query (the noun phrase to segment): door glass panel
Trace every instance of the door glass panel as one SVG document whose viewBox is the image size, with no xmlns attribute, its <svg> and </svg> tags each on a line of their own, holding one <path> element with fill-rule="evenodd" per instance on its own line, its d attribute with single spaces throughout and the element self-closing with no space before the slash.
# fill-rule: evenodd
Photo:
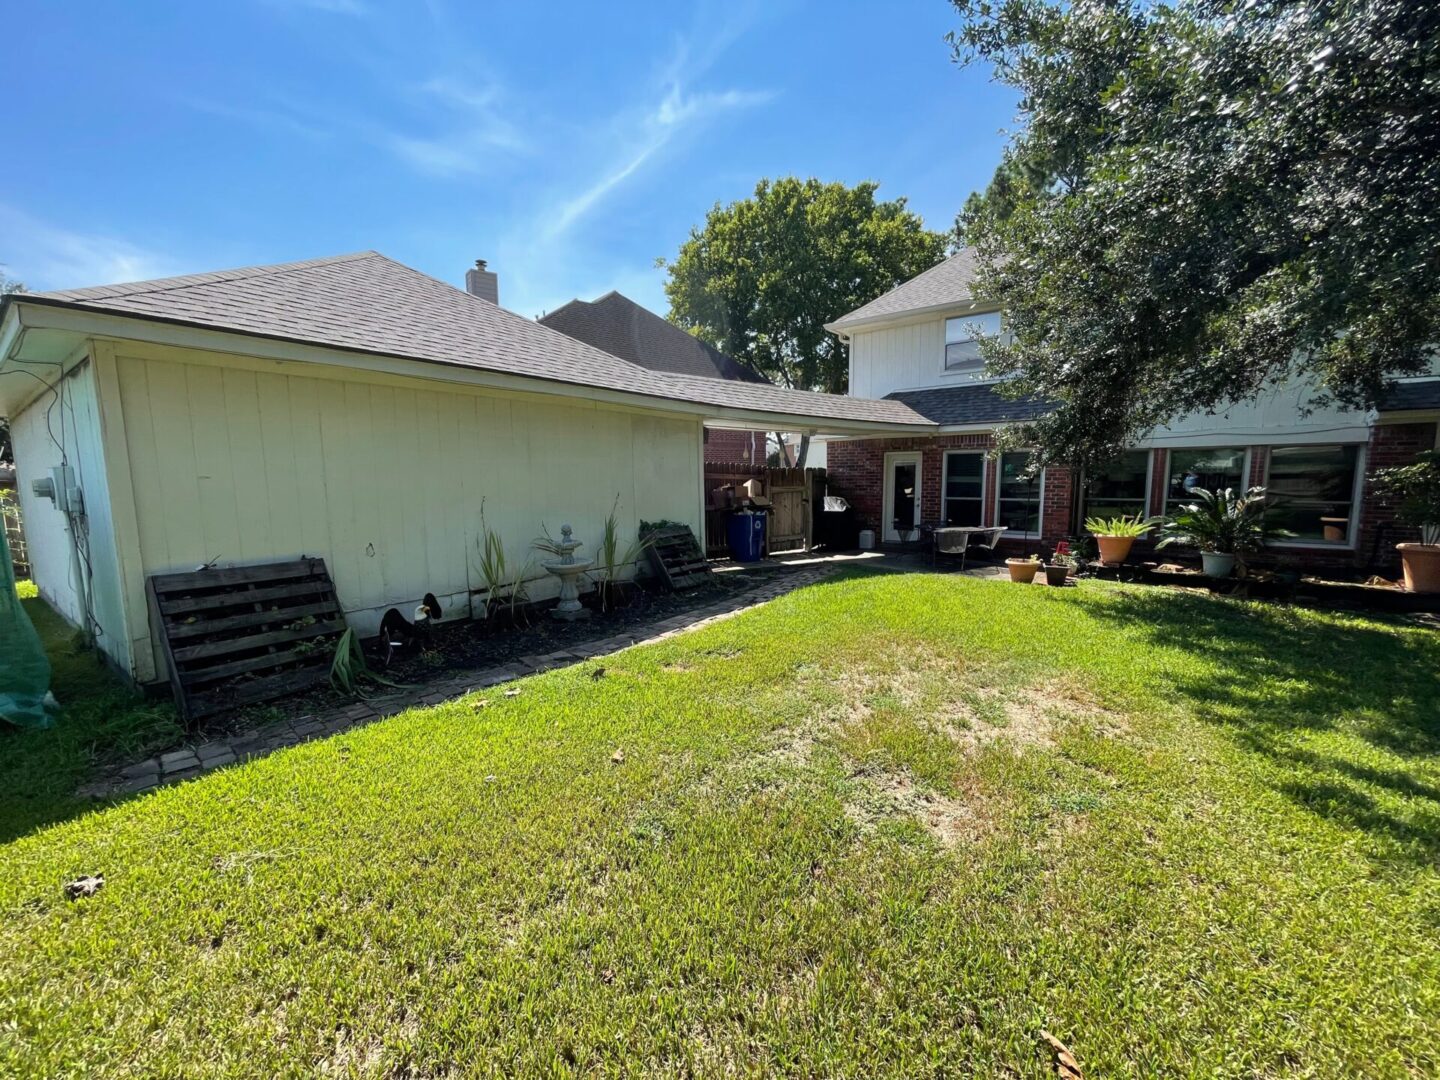
<svg viewBox="0 0 1440 1080">
<path fill-rule="evenodd" d="M 917 465 L 913 462 L 897 462 L 894 466 L 892 482 L 893 500 L 893 517 L 892 526 L 897 532 L 902 534 L 914 529 L 917 523 L 916 486 Z"/>
</svg>

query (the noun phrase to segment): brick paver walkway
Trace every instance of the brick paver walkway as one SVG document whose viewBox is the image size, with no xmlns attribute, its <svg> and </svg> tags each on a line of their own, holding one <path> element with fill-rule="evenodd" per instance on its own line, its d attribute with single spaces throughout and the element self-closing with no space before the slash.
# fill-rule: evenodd
<svg viewBox="0 0 1440 1080">
<path fill-rule="evenodd" d="M 423 686 L 375 696 L 245 734 L 187 746 L 109 772 L 79 789 L 81 797 L 108 798 L 192 778 L 205 772 L 313 739 L 332 735 L 419 706 L 433 705 L 530 675 L 661 640 L 731 616 L 793 590 L 814 583 L 837 571 L 840 566 L 821 564 L 783 574 L 736 595 L 654 623 L 629 628 L 624 634 L 586 642 L 550 654 L 521 656 L 503 665 L 461 672 L 447 671 L 442 678 Z"/>
</svg>

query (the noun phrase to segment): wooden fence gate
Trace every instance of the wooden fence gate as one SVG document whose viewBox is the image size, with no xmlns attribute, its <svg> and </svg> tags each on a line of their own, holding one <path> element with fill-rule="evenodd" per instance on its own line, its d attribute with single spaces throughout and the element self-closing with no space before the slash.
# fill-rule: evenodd
<svg viewBox="0 0 1440 1080">
<path fill-rule="evenodd" d="M 706 554 L 711 558 L 728 555 L 726 524 L 733 505 L 744 497 L 743 486 L 747 480 L 759 481 L 762 495 L 772 503 L 767 529 L 767 553 L 812 548 L 814 540 L 814 515 L 821 502 L 825 488 L 825 470 L 821 468 L 771 468 L 743 463 L 706 463 L 704 474 L 706 501 Z"/>
</svg>

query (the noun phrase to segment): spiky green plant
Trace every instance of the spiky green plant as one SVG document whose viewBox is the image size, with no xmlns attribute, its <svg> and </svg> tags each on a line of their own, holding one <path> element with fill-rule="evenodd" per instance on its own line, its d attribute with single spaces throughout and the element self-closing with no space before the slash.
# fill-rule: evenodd
<svg viewBox="0 0 1440 1080">
<path fill-rule="evenodd" d="M 1091 517 L 1085 520 L 1084 527 L 1087 531 L 1097 536 L 1142 538 L 1153 530 L 1160 522 L 1159 517 L 1143 518 L 1138 513 L 1132 517 L 1122 515 L 1109 518 Z"/>
<path fill-rule="evenodd" d="M 513 577 L 503 541 L 498 532 L 488 527 L 482 498 L 480 513 L 480 536 L 475 540 L 480 560 L 474 569 L 485 585 L 485 616 L 487 620 L 498 611 L 506 610 L 514 623 L 523 605 L 529 603 L 527 579 L 533 560 L 528 557 Z"/>
<path fill-rule="evenodd" d="M 597 550 L 597 565 L 593 573 L 603 610 L 609 610 L 613 605 L 616 593 L 621 583 L 620 575 L 626 567 L 637 562 L 640 556 L 654 541 L 653 535 L 641 535 L 621 553 L 620 546 L 618 511 L 619 497 L 617 493 L 610 513 L 606 518 L 601 542 Z"/>
</svg>

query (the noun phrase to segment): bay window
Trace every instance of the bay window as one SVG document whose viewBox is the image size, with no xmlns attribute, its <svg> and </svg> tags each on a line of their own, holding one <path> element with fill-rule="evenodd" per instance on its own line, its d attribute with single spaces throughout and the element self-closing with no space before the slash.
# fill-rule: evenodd
<svg viewBox="0 0 1440 1080">
<path fill-rule="evenodd" d="M 1024 474 L 1031 456 L 1029 450 L 1001 453 L 997 463 L 996 525 L 1003 525 L 1009 533 L 1039 536 L 1041 521 L 1041 502 L 1043 482 L 1040 476 L 1027 478 Z"/>
<path fill-rule="evenodd" d="M 952 452 L 945 454 L 945 475 L 942 514 L 946 524 L 952 526 L 978 526 L 982 525 L 985 454 L 980 451 Z"/>
<path fill-rule="evenodd" d="M 1149 450 L 1134 450 L 1122 453 L 1117 459 L 1087 476 L 1085 486 L 1084 517 L 1112 518 L 1118 516 L 1145 517 L 1148 513 Z"/>
<path fill-rule="evenodd" d="M 1359 462 L 1359 447 L 1355 445 L 1275 447 L 1271 450 L 1267 491 L 1273 499 L 1267 511 L 1267 522 L 1294 534 L 1290 541 L 1350 544 L 1353 536 L 1356 480 Z"/>
</svg>

